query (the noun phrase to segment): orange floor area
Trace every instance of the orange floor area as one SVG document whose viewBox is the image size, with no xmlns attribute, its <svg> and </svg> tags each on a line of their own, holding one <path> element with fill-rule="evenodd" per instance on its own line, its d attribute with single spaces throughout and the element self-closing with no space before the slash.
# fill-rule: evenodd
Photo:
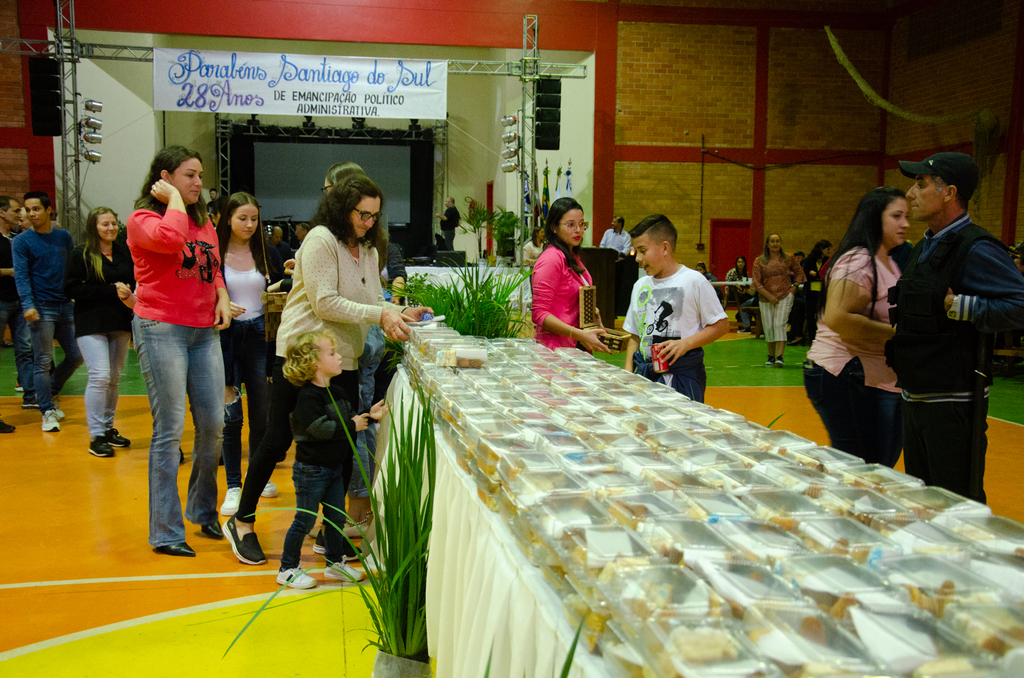
<svg viewBox="0 0 1024 678">
<path fill-rule="evenodd" d="M 215 603 L 270 595 L 277 587 L 274 581 L 285 534 L 294 514 L 288 509 L 259 515 L 258 532 L 269 563 L 256 568 L 238 564 L 227 543 L 202 537 L 197 527 L 188 526 L 188 542 L 197 552 L 197 558 L 174 558 L 154 554 L 148 545 L 147 470 L 151 418 L 145 396 L 126 396 L 121 398 L 116 425 L 133 443 L 111 460 L 89 456 L 82 397 L 65 397 L 61 403 L 67 415 L 61 433 L 41 433 L 39 412 L 17 410 L 17 398 L 0 399 L 4 420 L 18 426 L 16 433 L 0 436 L 5 471 L 0 484 L 3 500 L 2 540 L 7 557 L 0 559 L 0 613 L 5 631 L 0 635 L 0 675 L 5 675 L 5 660 L 42 648 L 70 634 Z M 773 425 L 826 444 L 827 436 L 801 387 L 751 388 L 709 388 L 708 403 L 743 414 L 749 419 L 766 425 L 783 411 L 784 415 Z M 994 511 L 1024 521 L 1024 502 L 1020 499 L 1017 453 L 1024 427 L 990 419 L 987 491 Z M 274 475 L 281 495 L 260 501 L 261 510 L 295 506 L 288 458 Z M 347 675 L 359 675 L 371 654 L 352 651 Z M 323 566 L 323 559 L 312 554 L 312 541 L 305 542 L 303 567 Z M 190 467 L 185 465 L 178 477 L 183 496 Z M 245 622 L 245 618 L 228 619 L 232 636 Z M 189 422 L 184 445 L 187 455 L 191 442 Z M 345 634 L 367 625 L 363 618 Z M 220 494 L 224 494 L 224 475 L 220 473 Z"/>
</svg>

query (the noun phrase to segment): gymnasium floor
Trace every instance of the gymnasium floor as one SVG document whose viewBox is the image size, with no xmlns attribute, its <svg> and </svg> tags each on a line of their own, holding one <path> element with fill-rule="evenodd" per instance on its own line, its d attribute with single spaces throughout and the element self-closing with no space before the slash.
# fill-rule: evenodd
<svg viewBox="0 0 1024 678">
<path fill-rule="evenodd" d="M 290 592 L 275 600 L 225 657 L 225 652 L 251 615 L 273 591 L 284 537 L 294 513 L 285 509 L 261 514 L 258 531 L 269 562 L 257 568 L 238 564 L 226 542 L 206 539 L 188 523 L 188 541 L 198 554 L 193 560 L 155 555 L 147 544 L 147 451 L 152 422 L 135 355 L 129 354 L 116 425 L 133 443 L 111 460 L 89 456 L 82 395 L 86 379 L 84 367 L 70 380 L 61 403 L 67 415 L 60 433 L 42 434 L 37 411 L 22 411 L 13 391 L 0 398 L 0 416 L 19 430 L 0 439 L 5 470 L 0 485 L 2 512 L 0 535 L 5 555 L 0 564 L 0 675 L 5 677 L 178 676 L 369 676 L 375 650 L 365 649 L 369 621 L 356 591 L 324 584 L 310 592 Z M 827 444 L 827 435 L 803 392 L 801 364 L 806 349 L 787 347 L 785 369 L 764 368 L 764 341 L 732 334 L 708 348 L 709 404 L 744 414 L 748 419 L 765 424 L 782 415 L 775 426 Z M 986 487 L 995 512 L 1024 521 L 1024 504 L 1018 496 L 1019 453 L 1024 432 L 1024 376 L 998 380 L 992 390 Z M 295 504 L 290 478 L 291 455 L 274 475 L 281 495 L 260 501 L 260 509 L 284 509 Z M 0 350 L 0 383 L 10 390 L 14 382 L 13 350 Z M 304 546 L 303 567 L 323 566 L 308 540 Z M 184 450 L 191 449 L 191 431 L 187 423 Z M 179 476 L 179 487 L 186 487 L 187 466 Z"/>
</svg>

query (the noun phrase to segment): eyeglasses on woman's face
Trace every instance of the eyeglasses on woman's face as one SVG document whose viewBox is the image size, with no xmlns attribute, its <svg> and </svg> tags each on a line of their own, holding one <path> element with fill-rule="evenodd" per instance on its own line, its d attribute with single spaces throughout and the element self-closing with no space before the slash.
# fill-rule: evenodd
<svg viewBox="0 0 1024 678">
<path fill-rule="evenodd" d="M 577 221 L 570 219 L 559 221 L 559 226 L 569 231 L 574 231 L 578 230 L 587 231 L 589 228 L 589 223 L 584 220 Z"/>
<path fill-rule="evenodd" d="M 354 208 L 352 212 L 356 212 L 360 221 L 365 222 L 371 221 L 375 222 L 379 220 L 382 215 L 382 210 L 375 213 L 359 210 Z"/>
</svg>

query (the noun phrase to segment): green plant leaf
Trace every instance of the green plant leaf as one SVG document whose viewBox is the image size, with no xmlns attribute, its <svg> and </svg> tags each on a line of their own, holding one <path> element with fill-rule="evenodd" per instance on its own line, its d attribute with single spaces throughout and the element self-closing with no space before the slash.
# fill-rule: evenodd
<svg viewBox="0 0 1024 678">
<path fill-rule="evenodd" d="M 560 678 L 568 678 L 578 642 L 582 629 L 584 620 L 581 620 L 570 648 L 569 652 L 564 663 L 560 674 Z"/>
<path fill-rule="evenodd" d="M 784 412 L 771 421 L 766 427 L 770 429 L 777 421 L 783 417 L 786 413 Z"/>
</svg>

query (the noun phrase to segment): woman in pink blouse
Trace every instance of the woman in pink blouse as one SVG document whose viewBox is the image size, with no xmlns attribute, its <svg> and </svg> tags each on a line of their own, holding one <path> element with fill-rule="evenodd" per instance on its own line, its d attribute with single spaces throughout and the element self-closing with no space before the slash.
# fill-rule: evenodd
<svg viewBox="0 0 1024 678">
<path fill-rule="evenodd" d="M 547 246 L 537 260 L 532 274 L 533 294 L 532 317 L 536 329 L 535 336 L 537 341 L 550 348 L 573 347 L 579 343 L 586 351 L 611 353 L 598 337 L 606 333 L 596 308 L 594 320 L 598 328 L 586 330 L 579 329 L 579 288 L 593 284 L 592 279 L 579 257 L 580 243 L 587 228 L 581 206 L 573 198 L 558 198 L 550 206 L 545 226 L 545 241 Z"/>
<path fill-rule="evenodd" d="M 784 367 L 783 354 L 787 339 L 786 326 L 793 303 L 794 284 L 799 284 L 805 282 L 805 276 L 801 267 L 793 258 L 786 255 L 782 248 L 782 238 L 777 234 L 770 234 L 766 240 L 763 254 L 755 259 L 752 274 L 754 289 L 758 292 L 762 326 L 764 330 L 768 351 L 766 366 Z"/>
<path fill-rule="evenodd" d="M 895 332 L 889 321 L 888 289 L 897 283 L 901 272 L 888 253 L 905 242 L 908 227 L 907 204 L 903 191 L 888 186 L 872 190 L 863 197 L 826 273 L 820 301 L 823 311 L 817 322 L 817 333 L 804 365 L 804 381 L 807 394 L 828 431 L 832 446 L 860 457 L 870 463 L 880 463 L 892 467 L 898 461 L 902 445 L 901 394 L 895 384 L 897 375 L 885 364 L 884 345 Z"/>
</svg>

